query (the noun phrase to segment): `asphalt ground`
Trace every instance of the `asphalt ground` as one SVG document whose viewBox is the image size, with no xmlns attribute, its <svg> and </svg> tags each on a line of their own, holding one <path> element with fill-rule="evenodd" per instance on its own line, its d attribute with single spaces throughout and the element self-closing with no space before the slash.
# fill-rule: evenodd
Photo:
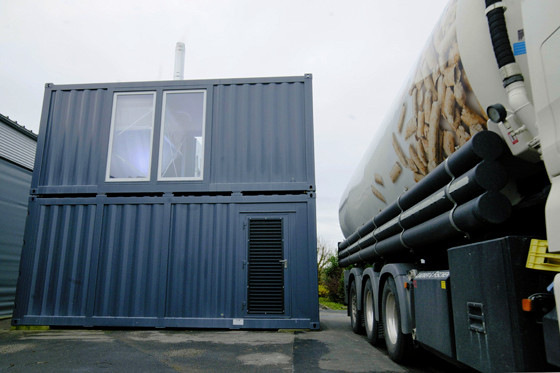
<svg viewBox="0 0 560 373">
<path fill-rule="evenodd" d="M 457 369 L 429 354 L 423 354 L 419 361 L 410 366 L 400 366 L 390 360 L 383 348 L 373 348 L 364 337 L 353 333 L 345 311 L 321 310 L 321 331 L 257 331 L 126 329 L 88 329 L 10 330 L 9 320 L 0 320 L 0 372 L 96 372 L 100 371 L 119 372 L 307 372 L 443 372 Z"/>
</svg>

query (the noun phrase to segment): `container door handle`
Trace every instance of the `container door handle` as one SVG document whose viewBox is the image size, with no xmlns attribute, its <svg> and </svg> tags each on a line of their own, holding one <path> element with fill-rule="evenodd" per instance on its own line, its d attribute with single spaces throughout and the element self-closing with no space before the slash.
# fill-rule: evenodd
<svg viewBox="0 0 560 373">
<path fill-rule="evenodd" d="M 288 261 L 287 259 L 283 259 L 278 261 L 281 263 L 283 263 L 285 269 L 289 268 L 288 267 Z"/>
</svg>

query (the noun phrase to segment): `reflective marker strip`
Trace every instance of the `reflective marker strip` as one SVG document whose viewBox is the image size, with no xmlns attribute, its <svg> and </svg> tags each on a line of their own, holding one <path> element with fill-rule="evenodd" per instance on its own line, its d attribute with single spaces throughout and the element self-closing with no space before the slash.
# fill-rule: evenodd
<svg viewBox="0 0 560 373">
<path fill-rule="evenodd" d="M 519 55 L 523 55 L 527 53 L 525 40 L 524 42 L 518 42 L 513 44 L 513 52 L 515 56 Z"/>
</svg>

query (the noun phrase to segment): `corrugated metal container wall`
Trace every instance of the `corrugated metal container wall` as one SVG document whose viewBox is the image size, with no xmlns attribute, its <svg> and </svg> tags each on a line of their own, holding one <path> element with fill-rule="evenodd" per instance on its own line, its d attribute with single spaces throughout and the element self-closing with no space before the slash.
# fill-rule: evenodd
<svg viewBox="0 0 560 373">
<path fill-rule="evenodd" d="M 22 255 L 22 266 L 26 273 L 25 280 L 29 282 L 33 296 L 29 297 L 28 313 L 33 315 L 64 316 L 84 315 L 86 308 L 89 280 L 86 272 L 91 266 L 93 243 L 94 225 L 97 205 L 93 204 L 79 204 L 71 205 L 58 201 L 46 200 L 50 203 L 38 205 L 35 198 L 30 205 L 30 215 L 38 222 L 36 240 L 29 245 L 40 248 L 33 253 L 33 258 L 31 262 L 25 262 L 24 258 L 29 255 L 25 249 Z M 18 296 L 21 289 L 18 284 Z"/>
<path fill-rule="evenodd" d="M 208 191 L 229 192 L 275 190 L 279 191 L 292 190 L 304 191 L 314 188 L 314 163 L 311 90 L 311 76 L 265 79 L 247 79 L 156 82 L 58 86 L 47 83 L 41 128 L 47 132 L 40 140 L 38 152 L 37 171 L 31 186 L 37 194 L 63 194 L 145 192 L 155 191 L 168 192 Z M 105 168 L 108 160 L 113 100 L 115 94 L 126 92 L 155 92 L 157 97 L 155 112 L 152 155 L 159 154 L 163 94 L 181 90 L 199 90 L 207 92 L 204 157 L 204 169 L 208 171 L 199 182 L 159 181 L 157 156 L 153 156 L 149 180 L 117 185 L 112 181 L 106 181 Z"/>
<path fill-rule="evenodd" d="M 100 84 L 80 86 L 47 85 L 28 220 L 13 324 L 246 328 L 319 328 L 317 289 L 315 199 L 311 75 L 302 77 Z M 176 101 L 187 96 L 192 101 Z"/>
<path fill-rule="evenodd" d="M 14 301 L 16 293 L 16 285 L 19 272 L 20 255 L 22 249 L 30 185 L 36 146 L 36 135 L 25 129 L 5 116 L 0 115 L 0 318 L 11 316 L 14 306 Z"/>
<path fill-rule="evenodd" d="M 214 121 L 215 131 L 221 135 L 213 138 L 212 166 L 212 183 L 263 183 L 302 182 L 306 184 L 314 176 L 309 174 L 309 164 L 307 144 L 309 135 L 306 131 L 305 119 L 304 83 L 283 83 L 281 84 L 229 85 L 217 86 L 214 90 Z"/>
<path fill-rule="evenodd" d="M 22 256 L 23 272 L 18 285 L 18 300 L 14 318 L 14 324 L 109 326 L 200 327 L 238 328 L 319 328 L 318 315 L 315 250 L 309 250 L 315 243 L 315 200 L 306 195 L 284 196 L 282 203 L 269 196 L 232 197 L 155 197 L 33 198 L 30 207 L 31 218 L 30 226 L 37 227 L 36 241 L 28 244 L 38 250 L 26 250 Z M 282 257 L 288 262 L 276 264 L 283 273 L 277 299 L 267 293 L 255 302 L 281 302 L 281 309 L 277 312 L 250 312 L 251 301 L 247 293 L 251 286 L 271 286 L 267 278 L 252 280 L 248 274 L 250 266 L 248 249 L 249 233 L 248 222 L 252 219 L 282 223 Z"/>
<path fill-rule="evenodd" d="M 95 186 L 99 182 L 100 168 L 104 166 L 100 160 L 105 158 L 106 146 L 102 146 L 107 140 L 107 130 L 100 126 L 104 119 L 103 112 L 112 103 L 106 89 L 52 89 L 52 85 L 47 85 L 47 92 L 51 93 L 45 96 L 45 101 L 48 97 L 48 123 L 41 123 L 41 129 L 47 131 L 40 141 L 41 151 L 40 165 L 37 169 L 41 185 L 52 186 Z"/>
</svg>

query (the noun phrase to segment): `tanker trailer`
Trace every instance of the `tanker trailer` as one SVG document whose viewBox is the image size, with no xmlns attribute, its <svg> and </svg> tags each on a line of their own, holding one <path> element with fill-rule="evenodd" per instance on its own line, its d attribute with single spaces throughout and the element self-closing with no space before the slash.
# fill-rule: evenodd
<svg viewBox="0 0 560 373">
<path fill-rule="evenodd" d="M 451 361 L 483 371 L 551 370 L 551 364 L 560 367 L 560 327 L 555 306 L 560 298 L 560 141 L 560 2 L 553 0 L 535 2 L 518 0 L 451 0 L 435 28 L 408 79 L 354 173 L 342 197 L 339 209 L 339 221 L 345 239 L 338 247 L 339 266 L 344 267 L 344 283 L 351 325 L 355 333 L 365 332 L 373 346 L 384 339 L 390 357 L 398 363 L 409 359 L 420 346 Z"/>
</svg>

